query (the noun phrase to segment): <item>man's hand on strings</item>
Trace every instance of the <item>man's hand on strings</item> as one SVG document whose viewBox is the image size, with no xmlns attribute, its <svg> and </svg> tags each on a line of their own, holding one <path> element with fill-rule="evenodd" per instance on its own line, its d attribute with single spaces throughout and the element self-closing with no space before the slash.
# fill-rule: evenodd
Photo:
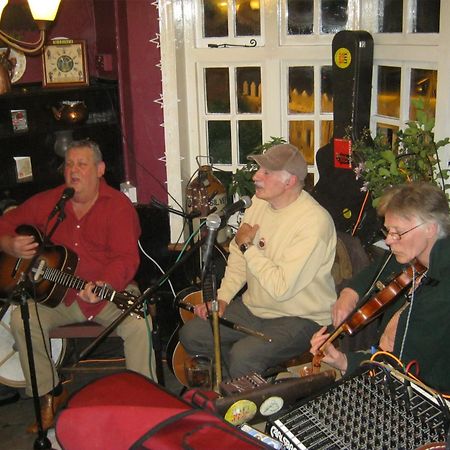
<svg viewBox="0 0 450 450">
<path fill-rule="evenodd" d="M 359 298 L 357 292 L 350 288 L 344 288 L 341 292 L 338 298 L 332 307 L 332 322 L 335 327 L 338 327 L 349 315 L 354 309 L 356 305 Z"/>
<path fill-rule="evenodd" d="M 194 307 L 194 314 L 202 319 L 207 319 L 212 311 L 212 303 L 210 302 L 204 303 L 204 302 Z M 228 304 L 224 301 L 222 300 L 218 300 L 218 317 L 222 317 Z"/>
<path fill-rule="evenodd" d="M 97 296 L 93 291 L 96 286 L 101 286 L 105 285 L 105 282 L 101 281 L 97 281 L 96 283 L 90 282 L 87 283 L 84 289 L 80 291 L 78 295 L 81 299 L 87 303 L 95 304 L 103 300 Z"/>
<path fill-rule="evenodd" d="M 322 361 L 340 370 L 346 372 L 348 363 L 346 355 L 340 351 L 336 349 L 332 343 L 328 343 L 322 351 L 323 355 Z M 318 331 L 313 335 L 310 341 L 311 345 L 310 352 L 311 354 L 315 355 L 319 352 L 319 348 L 323 345 L 330 335 L 327 331 L 326 333 L 327 327 L 324 326 Z"/>
</svg>

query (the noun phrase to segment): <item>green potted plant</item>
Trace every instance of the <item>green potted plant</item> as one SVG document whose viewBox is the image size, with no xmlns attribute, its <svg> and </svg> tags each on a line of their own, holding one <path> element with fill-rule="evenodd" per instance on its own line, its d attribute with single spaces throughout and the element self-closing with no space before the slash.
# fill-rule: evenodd
<svg viewBox="0 0 450 450">
<path fill-rule="evenodd" d="M 372 205 L 376 207 L 383 192 L 388 187 L 405 182 L 416 181 L 427 181 L 440 186 L 444 189 L 448 187 L 445 181 L 448 177 L 448 170 L 441 168 L 438 150 L 450 142 L 448 137 L 436 142 L 434 138 L 434 118 L 429 116 L 424 110 L 424 103 L 416 100 L 415 105 L 417 109 L 416 120 L 407 122 L 405 128 L 397 133 L 397 138 L 393 144 L 389 143 L 384 135 L 377 134 L 372 141 L 369 130 L 365 130 L 360 140 L 353 142 L 352 147 L 352 156 L 354 169 L 357 179 L 361 178 L 363 182 L 363 190 L 369 190 L 372 196 Z"/>
<path fill-rule="evenodd" d="M 229 193 L 232 197 L 236 195 L 240 197 L 247 195 L 251 197 L 255 194 L 255 188 L 252 179 L 253 176 L 258 169 L 258 165 L 254 161 L 249 161 L 241 168 L 237 169 L 235 173 L 232 174 L 232 179 L 229 188 Z M 286 139 L 279 137 L 271 137 L 270 140 L 255 148 L 255 151 L 251 154 L 258 154 L 262 153 L 272 146 L 284 143 L 286 143 Z"/>
</svg>

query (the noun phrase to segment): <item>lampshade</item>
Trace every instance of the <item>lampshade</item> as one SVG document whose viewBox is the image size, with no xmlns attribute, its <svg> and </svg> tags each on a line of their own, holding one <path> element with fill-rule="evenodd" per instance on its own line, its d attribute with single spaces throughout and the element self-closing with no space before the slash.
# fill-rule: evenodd
<svg viewBox="0 0 450 450">
<path fill-rule="evenodd" d="M 34 20 L 54 21 L 58 10 L 59 6 L 61 0 L 28 0 L 29 7 L 32 14 Z"/>
<path fill-rule="evenodd" d="M 20 40 L 0 30 L 0 43 L 3 42 L 10 47 L 28 54 L 35 54 L 39 53 L 44 45 L 46 36 L 46 30 L 55 19 L 59 6 L 61 0 L 28 0 L 29 7 L 33 17 L 40 32 L 39 39 L 34 42 L 28 42 Z M 8 1 L 9 0 L 0 0 L 0 17 L 1 19 L 1 14 Z"/>
<path fill-rule="evenodd" d="M 0 20 L 2 15 L 3 10 L 8 2 L 8 0 L 0 0 Z"/>
</svg>

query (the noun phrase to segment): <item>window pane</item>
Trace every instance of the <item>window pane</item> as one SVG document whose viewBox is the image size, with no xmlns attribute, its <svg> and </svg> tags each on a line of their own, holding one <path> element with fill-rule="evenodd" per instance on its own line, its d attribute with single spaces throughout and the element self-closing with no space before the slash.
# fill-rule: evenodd
<svg viewBox="0 0 450 450">
<path fill-rule="evenodd" d="M 314 72 L 313 67 L 289 67 L 289 113 L 310 113 L 314 112 Z"/>
<path fill-rule="evenodd" d="M 209 155 L 215 163 L 222 164 L 231 164 L 231 128 L 230 121 L 207 121 L 208 131 L 208 145 Z"/>
<path fill-rule="evenodd" d="M 321 5 L 321 33 L 335 33 L 346 28 L 348 17 L 348 0 L 322 0 Z"/>
<path fill-rule="evenodd" d="M 304 156 L 308 164 L 314 164 L 314 121 L 289 121 L 289 142 L 296 146 L 300 150 Z"/>
<path fill-rule="evenodd" d="M 321 112 L 325 113 L 328 112 L 333 113 L 333 99 L 332 76 L 332 66 L 322 66 L 321 69 Z"/>
<path fill-rule="evenodd" d="M 241 67 L 236 69 L 236 79 L 237 87 L 236 87 L 238 102 L 238 113 L 260 113 L 262 108 L 261 99 L 261 72 L 260 67 Z"/>
<path fill-rule="evenodd" d="M 377 114 L 399 118 L 400 106 L 400 91 L 401 69 L 397 67 L 380 66 L 378 69 L 378 87 L 377 110 Z"/>
<path fill-rule="evenodd" d="M 215 37 L 228 36 L 228 6 L 226 1 L 207 0 L 203 0 L 204 16 L 204 37 Z"/>
<path fill-rule="evenodd" d="M 313 18 L 314 4 L 313 0 L 287 0 L 288 29 L 288 35 L 304 35 L 313 33 Z"/>
<path fill-rule="evenodd" d="M 411 69 L 411 79 L 410 100 L 417 100 L 419 99 L 423 100 L 425 110 L 431 117 L 435 117 L 436 96 L 437 84 L 437 71 L 433 70 L 419 69 Z M 409 117 L 412 121 L 416 119 L 416 107 L 411 101 L 410 106 Z"/>
<path fill-rule="evenodd" d="M 249 154 L 254 153 L 256 148 L 262 145 L 262 122 L 258 120 L 251 121 L 238 121 L 239 149 L 239 164 L 245 164 L 248 162 L 247 157 Z"/>
<path fill-rule="evenodd" d="M 260 36 L 260 4 L 259 0 L 236 0 L 236 36 Z"/>
<path fill-rule="evenodd" d="M 205 71 L 206 87 L 207 109 L 207 113 L 229 113 L 230 111 L 229 79 L 229 72 L 228 68 L 207 68 Z"/>
<path fill-rule="evenodd" d="M 384 33 L 396 33 L 402 32 L 403 0 L 379 0 L 379 32 Z"/>
<path fill-rule="evenodd" d="M 413 16 L 413 32 L 418 33 L 439 33 L 440 5 L 440 0 L 416 0 L 416 6 L 415 13 Z"/>
<path fill-rule="evenodd" d="M 320 126 L 320 147 L 322 147 L 330 142 L 333 135 L 333 121 L 329 120 L 331 121 L 321 121 Z"/>
<path fill-rule="evenodd" d="M 377 123 L 377 131 L 376 131 L 378 135 L 383 135 L 388 143 L 390 143 L 390 144 L 393 150 L 395 144 L 397 140 L 397 134 L 399 130 L 398 126 L 383 123 L 379 122 L 381 123 Z"/>
</svg>

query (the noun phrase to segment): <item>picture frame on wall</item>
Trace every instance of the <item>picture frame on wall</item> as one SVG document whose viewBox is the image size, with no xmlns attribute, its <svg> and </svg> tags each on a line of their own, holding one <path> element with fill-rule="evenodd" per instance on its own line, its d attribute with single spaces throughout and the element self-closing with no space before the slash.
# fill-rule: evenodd
<svg viewBox="0 0 450 450">
<path fill-rule="evenodd" d="M 27 132 L 28 128 L 27 111 L 22 109 L 20 110 L 11 110 L 11 117 L 13 129 L 14 133 L 18 133 Z"/>
</svg>

